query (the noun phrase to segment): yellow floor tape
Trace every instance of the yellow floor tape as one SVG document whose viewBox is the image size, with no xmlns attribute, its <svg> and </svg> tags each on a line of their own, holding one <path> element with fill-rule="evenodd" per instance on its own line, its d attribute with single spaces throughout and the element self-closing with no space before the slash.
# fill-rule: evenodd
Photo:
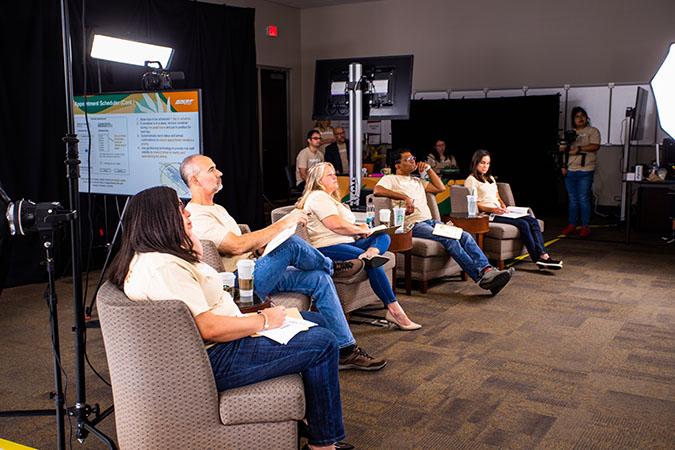
<svg viewBox="0 0 675 450">
<path fill-rule="evenodd" d="M 0 438 L 0 450 L 36 450 L 36 449 L 19 444 L 8 441 Z"/>
<path fill-rule="evenodd" d="M 517 262 L 522 260 L 527 257 L 529 257 L 529 253 L 514 258 L 514 260 L 510 263 L 505 265 L 506 268 L 510 267 Z M 566 235 L 560 234 L 558 237 L 548 242 L 545 242 L 545 246 L 547 247 L 563 238 L 567 237 Z M 605 225 L 590 225 L 589 228 L 603 228 L 616 227 L 616 224 L 609 224 Z"/>
</svg>

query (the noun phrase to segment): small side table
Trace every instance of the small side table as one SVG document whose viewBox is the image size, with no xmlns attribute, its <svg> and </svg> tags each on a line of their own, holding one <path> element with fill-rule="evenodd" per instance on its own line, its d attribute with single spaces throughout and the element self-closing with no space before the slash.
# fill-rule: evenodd
<svg viewBox="0 0 675 450">
<path fill-rule="evenodd" d="M 396 234 L 394 233 L 390 233 L 391 241 L 388 251 L 395 253 L 404 253 L 404 266 L 405 280 L 406 294 L 411 296 L 411 261 L 412 239 L 412 231 L 408 231 L 407 233 Z M 396 273 L 397 265 L 395 259 L 395 264 L 392 270 L 392 288 L 395 295 L 396 293 Z"/>
<path fill-rule="evenodd" d="M 483 250 L 483 235 L 489 231 L 489 216 L 485 214 L 479 214 L 473 217 L 469 217 L 467 213 L 452 213 L 451 215 L 442 215 L 442 219 L 445 223 L 449 220 L 456 226 L 461 228 L 468 233 L 477 235 L 477 243 L 480 249 Z"/>
</svg>

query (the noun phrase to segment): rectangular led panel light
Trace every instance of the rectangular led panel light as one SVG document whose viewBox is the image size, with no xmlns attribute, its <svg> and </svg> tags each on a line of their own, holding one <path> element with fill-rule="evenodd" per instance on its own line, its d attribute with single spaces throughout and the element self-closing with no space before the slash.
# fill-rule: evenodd
<svg viewBox="0 0 675 450">
<path fill-rule="evenodd" d="M 135 65 L 144 66 L 146 61 L 159 61 L 164 69 L 168 68 L 174 52 L 172 48 L 123 39 L 102 35 L 96 34 L 93 39 L 91 53 L 91 57 L 111 61 Z"/>
</svg>

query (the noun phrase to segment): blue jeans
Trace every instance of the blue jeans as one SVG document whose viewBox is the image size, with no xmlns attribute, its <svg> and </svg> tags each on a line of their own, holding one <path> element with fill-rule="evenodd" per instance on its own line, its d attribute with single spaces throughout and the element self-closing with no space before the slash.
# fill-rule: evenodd
<svg viewBox="0 0 675 450">
<path fill-rule="evenodd" d="M 589 227 L 591 207 L 591 192 L 594 175 L 594 171 L 569 171 L 564 178 L 569 200 L 569 224 L 576 225 L 580 213 L 581 217 L 581 226 Z"/>
<path fill-rule="evenodd" d="M 318 249 L 321 253 L 335 261 L 343 261 L 357 258 L 369 248 L 374 247 L 378 249 L 381 254 L 385 253 L 389 247 L 391 239 L 386 233 L 379 233 L 351 243 L 340 244 L 324 247 Z M 368 275 L 371 287 L 380 300 L 386 305 L 397 301 L 391 287 L 383 268 L 379 267 L 377 268 L 365 268 Z"/>
<path fill-rule="evenodd" d="M 494 222 L 499 223 L 511 224 L 517 227 L 520 233 L 520 237 L 528 251 L 531 258 L 535 261 L 543 254 L 547 252 L 545 247 L 545 243 L 542 234 L 538 221 L 534 217 L 528 216 L 515 219 L 494 215 Z"/>
<path fill-rule="evenodd" d="M 443 222 L 436 221 L 431 219 L 414 224 L 412 232 L 414 237 L 433 240 L 441 243 L 460 266 L 469 276 L 474 282 L 478 282 L 482 276 L 485 268 L 490 267 L 488 260 L 469 233 L 463 231 L 462 236 L 459 240 L 437 236 L 432 234 L 435 224 Z"/>
<path fill-rule="evenodd" d="M 269 294 L 284 292 L 295 292 L 311 296 L 316 307 L 326 320 L 326 327 L 333 332 L 337 340 L 340 349 L 356 343 L 350 330 L 331 277 L 333 270 L 333 264 L 332 260 L 324 256 L 300 237 L 293 235 L 267 255 L 257 260 L 255 265 L 254 274 L 255 279 L 254 288 L 258 297 L 264 298 Z"/>
<path fill-rule="evenodd" d="M 302 373 L 306 404 L 306 416 L 309 426 L 309 442 L 313 445 L 328 445 L 344 439 L 345 435 L 343 426 L 338 369 L 339 354 L 335 337 L 328 329 L 324 328 L 325 322 L 321 314 L 310 312 L 302 312 L 302 317 L 321 325 L 297 334 L 285 346 L 264 337 L 255 338 L 247 337 L 233 341 L 215 344 L 207 350 L 218 391 L 226 390 L 293 373 Z"/>
</svg>

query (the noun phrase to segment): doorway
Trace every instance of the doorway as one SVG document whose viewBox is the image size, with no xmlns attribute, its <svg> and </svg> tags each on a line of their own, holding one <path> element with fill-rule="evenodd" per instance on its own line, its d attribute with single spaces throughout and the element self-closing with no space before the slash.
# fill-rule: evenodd
<svg viewBox="0 0 675 450">
<path fill-rule="evenodd" d="M 260 84 L 259 94 L 261 137 L 261 151 L 263 191 L 267 199 L 274 201 L 279 200 L 283 201 L 289 199 L 289 186 L 286 178 L 285 169 L 289 160 L 289 111 L 288 86 L 289 74 L 287 70 L 275 68 L 259 68 Z"/>
</svg>

